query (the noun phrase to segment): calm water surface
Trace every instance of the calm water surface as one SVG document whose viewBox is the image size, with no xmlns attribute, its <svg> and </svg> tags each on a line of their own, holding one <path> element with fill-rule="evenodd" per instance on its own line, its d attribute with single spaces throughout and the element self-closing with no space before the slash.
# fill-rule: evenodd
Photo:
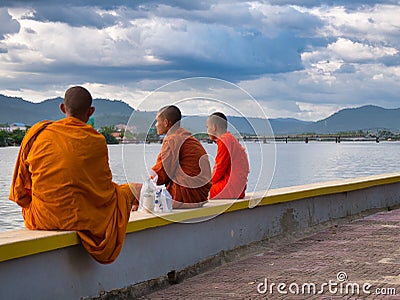
<svg viewBox="0 0 400 300">
<path fill-rule="evenodd" d="M 400 142 L 382 142 L 378 144 L 371 142 L 343 142 L 339 144 L 328 142 L 310 142 L 309 144 L 301 143 L 286 143 L 270 144 L 246 143 L 245 146 L 249 155 L 251 171 L 249 176 L 248 191 L 282 187 L 341 179 L 353 178 L 377 174 L 397 172 L 400 170 Z M 109 159 L 114 181 L 118 183 L 123 183 L 127 181 L 142 182 L 147 170 L 153 165 L 161 147 L 158 143 L 148 145 L 115 145 L 109 146 Z M 0 148 L 0 231 L 8 230 L 23 227 L 23 220 L 21 216 L 21 209 L 14 203 L 8 200 L 8 196 L 16 157 L 19 149 L 18 147 Z M 216 152 L 216 145 L 204 144 L 212 163 Z M 275 160 L 276 156 L 276 165 L 274 173 Z"/>
</svg>

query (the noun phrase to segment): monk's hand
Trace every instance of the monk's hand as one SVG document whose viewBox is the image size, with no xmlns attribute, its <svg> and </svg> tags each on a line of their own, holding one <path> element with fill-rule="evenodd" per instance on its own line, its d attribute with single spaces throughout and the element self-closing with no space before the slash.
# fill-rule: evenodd
<svg viewBox="0 0 400 300">
<path fill-rule="evenodd" d="M 138 204 L 133 204 L 131 209 L 132 213 L 133 211 L 137 211 L 139 206 Z"/>
<path fill-rule="evenodd" d="M 142 184 L 140 183 L 129 183 L 132 192 L 134 196 L 134 201 L 133 199 L 131 211 L 137 211 L 138 209 L 139 203 L 140 193 L 142 186 Z"/>
<path fill-rule="evenodd" d="M 149 170 L 149 178 L 154 181 L 154 179 L 157 179 L 158 178 L 158 174 L 153 170 L 151 170 L 153 169 Z"/>
<path fill-rule="evenodd" d="M 131 210 L 132 211 L 137 211 L 139 206 L 139 200 L 136 198 L 135 197 L 132 203 Z"/>
</svg>

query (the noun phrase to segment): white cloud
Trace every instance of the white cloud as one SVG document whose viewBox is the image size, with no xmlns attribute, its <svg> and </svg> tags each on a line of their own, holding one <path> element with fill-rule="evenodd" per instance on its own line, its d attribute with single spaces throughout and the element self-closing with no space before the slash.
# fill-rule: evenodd
<svg viewBox="0 0 400 300">
<path fill-rule="evenodd" d="M 398 33 L 400 25 L 400 5 L 377 5 L 373 6 L 361 5 L 353 10 L 349 10 L 342 6 L 333 7 L 329 6 L 316 7 L 307 11 L 315 15 L 325 22 L 325 26 L 320 31 L 321 36 L 330 37 L 346 37 L 353 40 L 362 40 L 382 44 L 395 45 L 399 46 L 400 40 L 394 38 Z"/>
<path fill-rule="evenodd" d="M 283 6 L 271 5 L 267 3 L 252 2 L 250 5 L 253 15 L 260 17 L 261 30 L 265 35 L 273 37 L 278 35 L 280 32 L 289 31 L 298 34 L 303 37 L 316 35 L 315 34 L 317 30 L 322 24 L 320 17 L 313 14 L 308 11 L 296 6 Z"/>
<path fill-rule="evenodd" d="M 339 38 L 336 42 L 328 45 L 327 50 L 331 52 L 330 56 L 335 57 L 341 58 L 345 61 L 350 62 L 355 62 L 365 60 L 378 60 L 384 57 L 397 55 L 399 52 L 398 50 L 392 47 L 376 47 L 356 42 L 343 38 Z"/>
<path fill-rule="evenodd" d="M 83 84 L 98 98 L 122 99 L 135 107 L 153 90 L 173 80 L 194 76 L 210 76 L 234 81 L 253 95 L 267 112 L 268 117 L 294 117 L 310 120 L 322 119 L 342 107 L 373 104 L 389 107 L 398 106 L 398 95 L 400 91 L 400 41 L 398 37 L 400 25 L 400 4 L 375 4 L 370 1 L 335 2 L 343 6 L 334 6 L 332 1 L 292 1 L 263 1 L 204 1 L 200 3 L 173 3 L 162 1 L 125 6 L 118 2 L 113 5 L 100 2 L 94 7 L 90 2 L 68 1 L 70 9 L 59 9 L 61 4 L 49 1 L 49 7 L 33 2 L 28 7 L 22 2 L 15 2 L 12 8 L 0 8 L 0 93 L 37 101 L 62 95 L 69 85 Z M 246 101 L 226 93 L 229 103 L 249 115 L 257 114 L 257 110 L 248 105 Z M 199 112 L 203 107 L 196 102 L 184 109 Z M 154 109 L 164 104 L 168 94 L 163 94 L 164 99 L 158 99 L 153 103 Z M 185 91 L 174 95 L 180 97 L 189 96 Z M 208 110 L 216 108 L 210 104 Z M 80 17 L 87 14 L 87 19 Z"/>
<path fill-rule="evenodd" d="M 399 107 L 398 98 L 400 91 L 400 66 L 388 67 L 382 64 L 351 64 L 351 72 L 342 72 L 338 68 L 340 62 L 323 62 L 308 66 L 305 70 L 291 73 L 275 75 L 267 75 L 254 80 L 243 81 L 238 84 L 255 97 L 266 110 L 268 117 L 294 117 L 305 120 L 317 120 L 327 117 L 339 109 L 347 107 L 355 107 L 370 104 L 378 105 L 389 108 Z"/>
<path fill-rule="evenodd" d="M 318 104 L 312 103 L 296 102 L 296 103 L 299 107 L 300 111 L 297 115 L 297 118 L 304 120 L 320 120 L 326 118 L 326 117 L 331 115 L 338 110 L 344 108 L 339 105 L 335 104 Z"/>
<path fill-rule="evenodd" d="M 142 41 L 133 39 L 135 32 L 130 32 L 129 39 L 119 39 L 116 32 L 124 30 L 117 27 L 101 31 L 95 28 L 82 27 L 84 28 L 71 27 L 63 23 L 55 23 L 51 24 L 30 20 L 21 20 L 22 27 L 31 29 L 13 36 L 8 39 L 8 43 L 9 47 L 14 49 L 18 57 L 29 64 L 33 64 L 40 59 L 40 64 L 48 64 L 52 63 L 63 64 L 73 63 L 75 65 L 88 66 L 92 65 L 111 66 L 145 65 L 154 63 L 154 59 L 149 59 L 147 55 L 140 45 Z M 21 52 L 20 45 L 27 46 Z M 116 36 L 114 40 L 113 35 Z"/>
</svg>

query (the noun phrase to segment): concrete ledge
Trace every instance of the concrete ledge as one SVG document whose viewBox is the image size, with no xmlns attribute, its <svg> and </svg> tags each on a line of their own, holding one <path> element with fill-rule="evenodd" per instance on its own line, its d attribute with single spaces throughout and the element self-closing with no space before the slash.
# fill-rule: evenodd
<svg viewBox="0 0 400 300">
<path fill-rule="evenodd" d="M 393 183 L 400 182 L 400 173 L 393 173 L 352 179 L 342 180 L 276 189 L 254 193 L 241 200 L 221 200 L 211 201 L 201 208 L 194 209 L 176 210 L 172 213 L 162 214 L 161 217 L 150 214 L 136 212 L 131 214 L 130 221 L 127 227 L 127 233 L 135 232 L 151 228 L 163 226 L 176 222 L 184 222 L 198 218 L 205 218 L 210 217 L 224 213 L 250 208 L 256 205 L 261 206 L 298 200 L 313 197 L 344 192 L 348 192 Z M 29 255 L 53 250 L 79 244 L 80 242 L 75 232 L 57 231 L 34 231 L 23 229 L 11 231 L 0 232 L 0 262 Z"/>
<path fill-rule="evenodd" d="M 0 232 L 0 262 L 13 259 L 49 251 L 75 245 L 80 244 L 80 240 L 75 232 L 65 231 L 40 231 L 24 229 Z"/>
<path fill-rule="evenodd" d="M 359 213 L 371 209 L 400 205 L 400 173 L 389 174 L 278 189 L 248 195 L 246 199 L 233 201 L 229 200 L 221 200 L 211 201 L 201 208 L 186 210 L 176 210 L 172 213 L 159 216 L 136 212 L 131 214 L 131 220 L 128 225 L 126 241 L 120 256 L 114 264 L 106 266 L 97 264 L 79 244 L 79 240 L 74 232 L 14 230 L 0 233 L 0 277 L 3 287 L 0 292 L 0 298 L 25 299 L 28 294 L 30 298 L 67 299 L 98 295 L 105 291 L 126 287 L 163 276 L 172 270 L 178 271 L 210 258 L 221 251 L 227 251 L 257 241 L 288 232 L 305 229 L 323 222 Z M 257 207 L 249 209 L 259 203 Z"/>
</svg>

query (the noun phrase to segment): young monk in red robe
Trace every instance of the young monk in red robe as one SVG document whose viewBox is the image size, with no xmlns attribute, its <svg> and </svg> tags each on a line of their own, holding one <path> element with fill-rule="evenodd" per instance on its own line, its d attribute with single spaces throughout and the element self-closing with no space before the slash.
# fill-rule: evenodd
<svg viewBox="0 0 400 300">
<path fill-rule="evenodd" d="M 244 198 L 247 184 L 247 179 L 249 171 L 249 165 L 247 155 L 244 149 L 238 141 L 227 129 L 227 119 L 225 115 L 217 111 L 208 117 L 206 125 L 207 127 L 207 132 L 212 140 L 216 140 L 218 149 L 212 174 L 212 186 L 210 190 L 210 199 L 239 199 Z"/>
<path fill-rule="evenodd" d="M 167 189 L 171 195 L 173 200 L 173 208 L 188 208 L 199 207 L 207 201 L 209 191 L 211 184 L 211 171 L 209 161 L 205 150 L 198 140 L 193 137 L 190 132 L 180 127 L 181 113 L 178 107 L 174 106 L 168 106 L 159 110 L 156 119 L 156 128 L 159 135 L 166 135 L 163 141 L 162 148 L 157 158 L 156 163 L 152 168 L 158 175 L 157 185 L 165 184 Z"/>
<path fill-rule="evenodd" d="M 76 230 L 84 247 L 98 262 L 106 264 L 114 261 L 120 253 L 125 237 L 127 223 L 129 219 L 131 206 L 138 198 L 141 184 L 126 184 L 118 185 L 112 181 L 112 175 L 108 162 L 108 151 L 105 139 L 102 135 L 86 123 L 94 111 L 91 94 L 82 87 L 72 87 L 65 92 L 64 102 L 60 106 L 61 111 L 66 114 L 66 118 L 55 122 L 47 121 L 39 122 L 29 129 L 21 145 L 16 164 L 9 198 L 22 207 L 22 212 L 26 227 L 30 229 L 53 230 Z"/>
</svg>

